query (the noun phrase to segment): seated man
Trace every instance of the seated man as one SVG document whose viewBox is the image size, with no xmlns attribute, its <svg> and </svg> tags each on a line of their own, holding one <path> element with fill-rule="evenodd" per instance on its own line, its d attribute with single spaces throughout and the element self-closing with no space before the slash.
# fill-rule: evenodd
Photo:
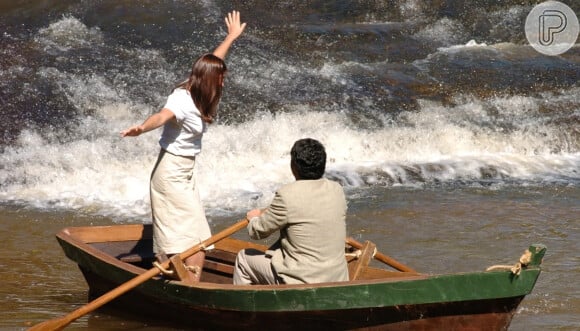
<svg viewBox="0 0 580 331">
<path fill-rule="evenodd" d="M 235 284 L 293 284 L 347 281 L 349 276 L 344 252 L 346 231 L 345 217 L 347 208 L 343 189 L 338 183 L 322 178 L 325 170 L 326 154 L 323 144 L 313 139 L 302 139 L 295 142 L 291 150 L 291 169 L 296 181 L 280 188 L 269 207 L 263 210 L 256 209 L 248 212 L 246 217 L 250 220 L 247 227 L 250 237 L 254 239 L 262 239 L 279 230 L 280 238 L 266 253 L 251 249 L 241 250 L 237 256 L 233 278 Z"/>
</svg>

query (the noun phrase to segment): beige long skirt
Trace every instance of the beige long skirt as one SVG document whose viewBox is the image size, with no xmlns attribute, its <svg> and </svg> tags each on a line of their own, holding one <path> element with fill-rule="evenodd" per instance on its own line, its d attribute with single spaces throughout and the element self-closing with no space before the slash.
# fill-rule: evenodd
<svg viewBox="0 0 580 331">
<path fill-rule="evenodd" d="M 176 254 L 180 253 L 210 237 L 211 233 L 200 197 L 194 174 L 195 157 L 187 157 L 174 155 L 161 149 L 158 159 L 151 176 L 150 187 L 151 204 L 153 220 L 153 248 L 155 253 Z"/>
</svg>

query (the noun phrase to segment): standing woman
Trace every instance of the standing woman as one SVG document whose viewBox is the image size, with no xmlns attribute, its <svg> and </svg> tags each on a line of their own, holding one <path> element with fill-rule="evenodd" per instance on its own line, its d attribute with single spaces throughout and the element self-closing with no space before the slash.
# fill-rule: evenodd
<svg viewBox="0 0 580 331">
<path fill-rule="evenodd" d="M 233 11 L 225 18 L 228 34 L 221 44 L 210 54 L 204 54 L 194 62 L 188 79 L 176 87 L 161 110 L 148 118 L 140 125 L 133 126 L 120 133 L 122 137 L 139 135 L 163 126 L 163 130 L 159 142 L 161 149 L 152 173 L 150 183 L 151 204 L 153 220 L 153 248 L 155 253 L 164 253 L 170 256 L 181 252 L 210 237 L 211 233 L 200 198 L 194 174 L 195 156 L 201 152 L 201 141 L 208 124 L 212 123 L 215 118 L 222 91 L 226 69 L 224 59 L 231 45 L 242 33 L 246 25 L 241 23 L 239 12 Z M 189 279 L 183 281 L 190 283 L 199 281 L 206 253 L 201 251 L 183 261 L 189 268 Z"/>
</svg>

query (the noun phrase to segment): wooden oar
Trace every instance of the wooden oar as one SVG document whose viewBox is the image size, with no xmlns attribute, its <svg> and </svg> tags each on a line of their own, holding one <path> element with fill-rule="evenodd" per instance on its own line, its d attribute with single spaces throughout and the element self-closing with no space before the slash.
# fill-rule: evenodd
<svg viewBox="0 0 580 331">
<path fill-rule="evenodd" d="M 132 289 L 153 277 L 159 274 L 160 270 L 155 267 L 108 292 L 98 298 L 70 313 L 62 317 L 46 321 L 38 324 L 30 328 L 29 331 L 61 330 L 75 320 L 84 315 L 100 307 Z M 183 252 L 179 255 L 182 260 L 219 241 L 229 236 L 239 230 L 243 228 L 248 224 L 248 220 L 244 219 L 211 237 Z M 160 264 L 164 268 L 169 268 L 170 261 L 168 260 Z"/>
<path fill-rule="evenodd" d="M 375 259 L 389 265 L 399 271 L 417 273 L 415 270 L 401 263 L 390 257 L 379 252 L 377 252 L 374 256 Z M 347 245 L 348 244 L 357 249 L 361 249 L 364 245 L 350 237 L 346 238 Z"/>
</svg>

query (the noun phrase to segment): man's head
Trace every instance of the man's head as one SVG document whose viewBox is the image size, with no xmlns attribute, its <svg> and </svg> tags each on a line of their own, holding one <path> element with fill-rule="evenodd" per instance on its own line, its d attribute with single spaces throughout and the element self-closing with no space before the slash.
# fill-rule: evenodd
<svg viewBox="0 0 580 331">
<path fill-rule="evenodd" d="M 326 158 L 326 154 L 324 146 L 319 141 L 308 138 L 296 140 L 290 152 L 291 156 L 291 165 L 292 171 L 296 179 L 308 180 L 309 179 L 321 179 L 325 171 Z"/>
</svg>

